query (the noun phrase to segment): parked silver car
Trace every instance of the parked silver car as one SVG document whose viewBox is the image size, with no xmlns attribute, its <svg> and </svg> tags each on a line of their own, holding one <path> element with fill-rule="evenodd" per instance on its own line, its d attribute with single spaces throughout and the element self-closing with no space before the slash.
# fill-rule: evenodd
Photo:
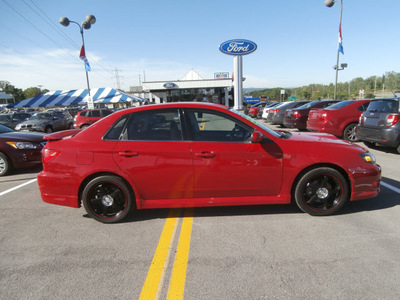
<svg viewBox="0 0 400 300">
<path fill-rule="evenodd" d="M 18 130 L 31 131 L 44 132 L 49 133 L 73 128 L 73 120 L 71 116 L 61 111 L 49 111 L 47 112 L 42 112 L 34 114 L 29 120 L 23 122 L 18 124 L 15 129 Z"/>
</svg>

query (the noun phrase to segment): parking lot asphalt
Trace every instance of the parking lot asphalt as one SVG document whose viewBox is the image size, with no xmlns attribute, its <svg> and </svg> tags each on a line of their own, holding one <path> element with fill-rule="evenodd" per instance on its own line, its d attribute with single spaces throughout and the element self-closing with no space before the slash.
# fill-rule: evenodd
<svg viewBox="0 0 400 300">
<path fill-rule="evenodd" d="M 42 203 L 35 178 L 39 169 L 20 172 L 0 178 L 1 226 L 0 241 L 0 299 L 146 299 L 146 295 L 154 295 L 152 299 L 175 299 L 178 292 L 185 299 L 400 299 L 400 261 L 398 254 L 400 246 L 400 192 L 399 155 L 388 149 L 371 149 L 382 167 L 384 184 L 378 197 L 348 204 L 339 214 L 327 217 L 313 217 L 301 212 L 297 207 L 290 205 L 196 208 L 190 214 L 184 209 L 173 212 L 167 209 L 139 211 L 126 222 L 110 225 L 99 223 L 88 217 L 83 208 L 75 209 Z M 145 294 L 144 289 L 148 280 L 150 294 Z M 150 271 L 153 265 L 160 274 Z"/>
</svg>

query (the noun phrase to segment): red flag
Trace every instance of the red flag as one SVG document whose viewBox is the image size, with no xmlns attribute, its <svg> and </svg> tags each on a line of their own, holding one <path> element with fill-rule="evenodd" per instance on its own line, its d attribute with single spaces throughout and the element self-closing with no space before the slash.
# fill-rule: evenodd
<svg viewBox="0 0 400 300">
<path fill-rule="evenodd" d="M 91 71 L 91 69 L 88 61 L 85 54 L 85 50 L 83 45 L 82 45 L 79 58 L 82 59 L 84 61 L 85 65 L 85 70 L 87 71 Z"/>
</svg>

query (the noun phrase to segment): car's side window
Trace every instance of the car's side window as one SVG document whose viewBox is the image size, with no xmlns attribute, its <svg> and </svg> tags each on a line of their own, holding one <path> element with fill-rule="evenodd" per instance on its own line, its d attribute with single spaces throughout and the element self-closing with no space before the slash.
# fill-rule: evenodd
<svg viewBox="0 0 400 300">
<path fill-rule="evenodd" d="M 130 115 L 128 114 L 127 114 L 120 118 L 114 123 L 106 134 L 104 138 L 106 140 L 127 140 L 127 135 L 126 130 L 124 130 L 126 127 L 127 120 L 128 120 Z"/>
<path fill-rule="evenodd" d="M 160 110 L 144 111 L 132 113 L 125 130 L 123 139 L 142 141 L 182 141 L 182 130 L 179 112 L 177 109 L 171 109 L 169 110 Z"/>
<path fill-rule="evenodd" d="M 95 110 L 91 111 L 91 117 L 101 117 L 100 112 L 100 110 Z"/>
<path fill-rule="evenodd" d="M 225 114 L 212 111 L 202 110 L 190 109 L 187 114 L 190 122 L 192 139 L 195 141 L 226 142 L 249 142 L 251 138 L 252 128 Z"/>
<path fill-rule="evenodd" d="M 363 104 L 357 109 L 362 112 L 366 111 L 369 105 L 369 102 Z"/>
</svg>

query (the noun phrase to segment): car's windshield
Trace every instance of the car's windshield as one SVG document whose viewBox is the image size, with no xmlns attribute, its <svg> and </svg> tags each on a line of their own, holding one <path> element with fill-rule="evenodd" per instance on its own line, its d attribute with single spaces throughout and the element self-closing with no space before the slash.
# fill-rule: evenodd
<svg viewBox="0 0 400 300">
<path fill-rule="evenodd" d="M 14 132 L 14 130 L 8 127 L 1 124 L 0 125 L 0 133 Z"/>
<path fill-rule="evenodd" d="M 48 113 L 38 113 L 36 114 L 35 114 L 31 117 L 29 118 L 32 120 L 47 119 L 52 119 L 52 114 Z"/>
<path fill-rule="evenodd" d="M 327 108 L 325 109 L 331 110 L 340 109 L 345 107 L 355 102 L 352 100 L 347 100 L 345 101 L 339 102 L 335 104 L 330 106 Z"/>
<path fill-rule="evenodd" d="M 10 122 L 11 120 L 11 116 L 9 115 L 0 115 L 0 122 Z"/>
<path fill-rule="evenodd" d="M 242 113 L 237 111 L 234 109 L 230 108 L 229 110 L 240 116 L 245 119 L 260 127 L 264 130 L 271 134 L 272 135 L 276 137 L 282 137 L 280 136 L 282 135 L 277 132 L 268 127 L 263 124 L 258 122 L 249 116 L 246 115 Z"/>
</svg>

